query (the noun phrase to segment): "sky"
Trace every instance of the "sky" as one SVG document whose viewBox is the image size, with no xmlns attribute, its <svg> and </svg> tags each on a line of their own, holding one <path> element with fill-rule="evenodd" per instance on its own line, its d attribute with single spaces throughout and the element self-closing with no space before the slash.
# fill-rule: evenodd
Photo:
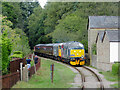
<svg viewBox="0 0 120 90">
<path fill-rule="evenodd" d="M 42 8 L 44 8 L 45 3 L 46 5 L 47 0 L 38 0 L 38 1 Z"/>
</svg>

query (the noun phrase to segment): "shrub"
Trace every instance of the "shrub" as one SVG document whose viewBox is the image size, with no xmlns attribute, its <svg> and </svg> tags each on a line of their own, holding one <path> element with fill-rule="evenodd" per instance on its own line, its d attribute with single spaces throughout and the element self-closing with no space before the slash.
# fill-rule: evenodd
<svg viewBox="0 0 120 90">
<path fill-rule="evenodd" d="M 95 55 L 97 54 L 96 48 L 96 44 L 93 44 L 92 47 L 92 54 Z"/>
<path fill-rule="evenodd" d="M 119 63 L 116 63 L 112 65 L 112 73 L 114 74 L 118 74 L 119 73 L 120 65 Z"/>
<path fill-rule="evenodd" d="M 14 51 L 14 54 L 10 56 L 10 58 L 14 58 L 14 57 L 18 58 L 22 58 L 23 57 L 23 53 L 20 51 Z"/>
<path fill-rule="evenodd" d="M 22 54 L 22 52 L 20 51 L 14 51 L 14 54 Z"/>
</svg>

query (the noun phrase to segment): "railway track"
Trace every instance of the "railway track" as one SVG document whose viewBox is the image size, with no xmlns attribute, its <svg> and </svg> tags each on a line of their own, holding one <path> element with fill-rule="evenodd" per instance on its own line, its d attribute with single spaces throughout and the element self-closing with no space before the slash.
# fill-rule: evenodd
<svg viewBox="0 0 120 90">
<path fill-rule="evenodd" d="M 104 86 L 100 77 L 93 71 L 87 67 L 85 66 L 81 67 L 72 67 L 75 69 L 80 73 L 82 80 L 82 89 L 89 88 L 99 88 L 100 90 L 104 90 Z"/>
<path fill-rule="evenodd" d="M 64 64 L 68 65 L 69 66 L 75 69 L 75 70 L 77 70 L 81 76 L 81 79 L 82 79 L 82 87 L 81 88 L 82 88 L 82 90 L 86 89 L 86 88 L 96 88 L 96 89 L 104 90 L 104 86 L 100 77 L 93 71 L 92 70 L 85 66 L 82 66 L 82 67 L 76 67 L 66 64 L 65 62 Z M 57 62 L 60 62 L 60 61 L 57 61 Z M 56 61 L 56 60 L 55 60 Z"/>
<path fill-rule="evenodd" d="M 71 66 L 72 68 L 76 69 L 80 74 L 81 75 L 81 79 L 82 79 L 82 86 L 81 87 L 82 87 L 82 90 L 86 89 L 86 88 L 96 88 L 97 89 L 97 88 L 101 90 L 104 90 L 104 85 L 103 86 L 102 79 L 95 72 L 90 69 L 88 67 L 85 66 L 82 66 L 82 67 L 75 67 L 70 65 L 69 66 Z M 88 79 L 91 78 L 91 80 Z M 65 64 L 68 65 L 68 64 Z M 87 73 L 86 73 L 87 70 Z M 92 81 L 91 81 L 92 80 Z"/>
</svg>

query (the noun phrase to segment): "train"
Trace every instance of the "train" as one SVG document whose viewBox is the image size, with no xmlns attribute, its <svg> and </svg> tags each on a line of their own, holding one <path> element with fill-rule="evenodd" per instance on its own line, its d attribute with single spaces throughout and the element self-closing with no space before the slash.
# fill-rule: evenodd
<svg viewBox="0 0 120 90">
<path fill-rule="evenodd" d="M 67 63 L 71 65 L 81 65 L 81 66 L 85 64 L 86 60 L 85 53 L 84 45 L 82 43 L 75 41 L 70 41 L 68 42 L 61 43 L 45 44 L 38 44 L 34 46 L 34 54 L 40 56 L 49 58 L 60 61 Z"/>
</svg>

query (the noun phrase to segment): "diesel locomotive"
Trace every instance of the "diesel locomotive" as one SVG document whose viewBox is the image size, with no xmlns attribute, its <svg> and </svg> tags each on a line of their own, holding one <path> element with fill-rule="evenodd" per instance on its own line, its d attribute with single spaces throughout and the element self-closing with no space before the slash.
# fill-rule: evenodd
<svg viewBox="0 0 120 90">
<path fill-rule="evenodd" d="M 72 65 L 84 65 L 85 63 L 85 52 L 84 45 L 82 43 L 74 41 L 70 41 L 70 42 L 61 43 L 45 44 L 39 44 L 34 47 L 34 53 L 37 55 L 45 57 L 48 57 L 52 59 L 58 60 L 63 62 L 68 63 Z"/>
</svg>

